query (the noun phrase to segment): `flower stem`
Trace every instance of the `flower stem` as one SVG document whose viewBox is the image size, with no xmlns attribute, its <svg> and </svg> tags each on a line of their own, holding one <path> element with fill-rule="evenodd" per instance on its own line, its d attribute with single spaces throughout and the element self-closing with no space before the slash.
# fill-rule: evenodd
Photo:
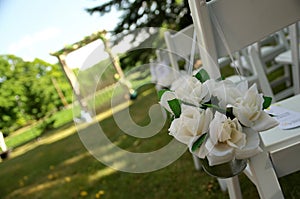
<svg viewBox="0 0 300 199">
<path fill-rule="evenodd" d="M 181 102 L 181 103 L 186 105 L 195 107 L 203 109 L 210 108 L 214 109 L 219 112 L 225 114 L 227 114 L 225 113 L 229 111 L 227 109 L 223 109 L 220 107 L 216 105 L 212 104 L 205 103 L 201 104 L 200 103 L 200 107 L 197 106 L 188 102 L 182 101 Z"/>
<path fill-rule="evenodd" d="M 227 110 L 228 109 L 223 109 L 220 107 L 216 105 L 212 104 L 208 104 L 204 103 L 205 104 L 200 104 L 203 106 L 207 108 L 211 108 L 216 110 L 217 111 L 221 113 L 226 114 Z"/>
</svg>

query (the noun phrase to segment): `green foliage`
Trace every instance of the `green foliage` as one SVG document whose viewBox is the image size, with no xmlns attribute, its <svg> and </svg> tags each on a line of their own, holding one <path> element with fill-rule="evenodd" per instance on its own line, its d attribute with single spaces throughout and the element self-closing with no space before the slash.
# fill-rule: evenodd
<svg viewBox="0 0 300 199">
<path fill-rule="evenodd" d="M 179 118 L 181 113 L 181 108 L 180 103 L 178 99 L 173 99 L 169 101 L 168 102 L 169 106 L 171 109 L 175 117 L 175 118 Z"/>
<path fill-rule="evenodd" d="M 191 150 L 194 151 L 198 149 L 199 147 L 200 149 L 200 147 L 207 137 L 207 133 L 205 133 L 201 135 L 193 144 Z"/>
<path fill-rule="evenodd" d="M 104 3 L 99 1 L 100 5 L 92 8 L 88 8 L 87 11 L 91 14 L 98 13 L 101 15 L 108 13 L 114 8 L 118 11 L 122 13 L 120 20 L 113 31 L 114 36 L 112 38 L 113 43 L 117 43 L 123 39 L 125 35 L 133 34 L 133 42 L 146 28 L 146 32 L 153 34 L 150 36 L 137 47 L 138 51 L 134 50 L 123 55 L 120 58 L 121 67 L 124 69 L 128 67 L 130 68 L 139 65 L 149 63 L 149 60 L 155 58 L 155 49 L 161 48 L 164 43 L 163 33 L 153 33 L 149 27 L 157 27 L 166 29 L 177 30 L 183 29 L 192 23 L 191 15 L 188 4 L 188 0 L 175 0 L 169 1 L 151 0 L 147 1 L 141 0 L 110 0 Z M 145 43 L 152 44 L 145 47 Z"/>
<path fill-rule="evenodd" d="M 165 1 L 155 0 L 150 0 L 146 1 L 142 0 L 110 0 L 98 6 L 92 8 L 86 9 L 90 14 L 97 13 L 103 15 L 110 12 L 113 7 L 122 12 L 123 14 L 120 21 L 114 29 L 114 33 L 116 34 L 124 32 L 129 32 L 138 28 L 149 27 L 162 27 L 177 30 L 181 29 L 191 24 L 192 24 L 192 20 L 188 4 L 188 0 Z"/>
<path fill-rule="evenodd" d="M 0 128 L 3 132 L 7 133 L 27 123 L 31 120 L 37 120 L 45 116 L 63 105 L 52 82 L 51 78 L 56 78 L 61 88 L 65 95 L 70 95 L 68 84 L 59 66 L 50 64 L 36 58 L 33 62 L 25 62 L 20 58 L 13 55 L 2 55 L 0 58 L 0 87 L 1 91 L 0 98 Z"/>
<path fill-rule="evenodd" d="M 208 80 L 210 79 L 209 75 L 206 70 L 202 69 L 200 69 L 200 71 L 194 76 L 202 83 L 203 83 Z"/>
<path fill-rule="evenodd" d="M 263 109 L 267 109 L 271 104 L 272 102 L 272 98 L 271 97 L 263 96 L 264 100 L 263 105 Z"/>
</svg>

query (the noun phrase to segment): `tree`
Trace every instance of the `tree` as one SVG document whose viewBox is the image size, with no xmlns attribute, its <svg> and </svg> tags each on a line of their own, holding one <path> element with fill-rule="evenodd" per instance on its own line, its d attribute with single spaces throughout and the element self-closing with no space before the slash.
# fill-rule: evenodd
<svg viewBox="0 0 300 199">
<path fill-rule="evenodd" d="M 25 124 L 30 120 L 37 120 L 41 118 L 60 107 L 63 106 L 54 86 L 53 86 L 51 78 L 56 77 L 60 83 L 63 76 L 62 71 L 58 71 L 59 67 L 45 62 L 39 59 L 36 59 L 32 62 L 25 62 L 20 58 L 13 55 L 2 55 L 0 58 L 0 88 L 1 92 L 0 97 L 0 129 L 5 133 L 9 133 L 10 130 L 17 128 Z M 64 87 L 63 92 L 66 90 Z"/>
<path fill-rule="evenodd" d="M 114 34 L 123 33 L 123 32 L 127 33 L 134 30 L 138 28 L 151 27 L 162 27 L 175 30 L 179 30 L 191 24 L 192 24 L 192 20 L 188 4 L 188 0 L 124 0 L 111 0 L 103 4 L 86 10 L 91 14 L 96 13 L 103 15 L 110 12 L 113 7 L 122 12 L 123 14 L 119 22 L 116 27 L 113 31 Z"/>
<path fill-rule="evenodd" d="M 142 28 L 153 27 L 177 30 L 184 28 L 193 23 L 188 4 L 188 0 L 117 0 L 110 0 L 110 1 L 95 7 L 87 9 L 90 14 L 99 13 L 100 15 L 104 15 L 110 12 L 112 8 L 114 8 L 123 13 L 118 24 L 113 31 L 113 38 L 111 39 L 114 43 L 118 43 L 125 35 L 134 33 L 136 36 Z M 145 49 L 124 54 L 120 57 L 121 67 L 124 69 L 128 67 L 133 67 L 137 65 L 149 63 L 150 59 L 154 58 L 155 54 L 155 49 L 162 47 L 163 46 L 156 46 L 152 45 L 153 49 Z M 162 35 L 158 33 L 147 41 L 155 37 L 158 45 L 164 44 Z M 137 47 L 139 49 L 143 48 Z"/>
</svg>

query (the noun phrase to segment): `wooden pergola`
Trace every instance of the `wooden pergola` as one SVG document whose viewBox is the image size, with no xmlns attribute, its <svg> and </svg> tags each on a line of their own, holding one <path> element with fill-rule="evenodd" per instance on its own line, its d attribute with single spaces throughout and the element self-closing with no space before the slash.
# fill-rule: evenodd
<svg viewBox="0 0 300 199">
<path fill-rule="evenodd" d="M 104 46 L 104 50 L 108 53 L 110 59 L 120 78 L 124 78 L 124 74 L 120 66 L 118 57 L 113 55 L 113 54 L 109 45 L 109 41 L 106 37 L 107 33 L 108 32 L 104 30 L 93 33 L 92 35 L 84 37 L 84 39 L 70 45 L 67 45 L 62 49 L 56 52 L 50 53 L 50 55 L 57 57 L 62 68 L 70 84 L 79 103 L 79 104 L 83 110 L 87 112 L 87 106 L 83 99 L 82 94 L 81 96 L 79 84 L 77 77 L 71 68 L 69 67 L 68 66 L 66 62 L 66 58 L 68 54 L 81 48 L 94 41 L 99 39 L 103 42 Z"/>
</svg>

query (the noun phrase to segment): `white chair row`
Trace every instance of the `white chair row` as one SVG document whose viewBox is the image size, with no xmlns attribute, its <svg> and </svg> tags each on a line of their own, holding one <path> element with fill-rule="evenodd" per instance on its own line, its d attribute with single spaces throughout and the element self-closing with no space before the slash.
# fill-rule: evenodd
<svg viewBox="0 0 300 199">
<path fill-rule="evenodd" d="M 218 61 L 219 67 L 221 68 L 230 64 L 235 67 L 238 66 L 240 71 L 242 71 L 242 76 L 232 75 L 226 78 L 236 82 L 247 79 L 251 83 L 256 82 L 263 92 L 273 97 L 275 101 L 291 96 L 294 92 L 294 88 L 288 88 L 281 92 L 277 94 L 273 94 L 273 87 L 285 83 L 287 87 L 289 87 L 291 83 L 291 75 L 289 66 L 283 63 L 275 63 L 274 61 L 275 57 L 289 48 L 289 46 L 285 38 L 283 31 L 279 31 L 271 37 L 267 37 L 256 43 L 256 47 L 259 53 L 263 70 L 252 66 L 247 48 L 241 50 L 239 54 L 241 54 L 235 62 L 232 62 L 228 56 L 219 58 Z M 165 39 L 169 57 L 169 64 L 177 71 L 179 71 L 179 62 L 184 62 L 184 70 L 188 71 L 189 64 L 195 64 L 189 62 L 193 61 L 190 56 L 192 55 L 201 62 L 201 58 L 199 54 L 199 48 L 198 43 L 193 50 L 193 45 L 195 44 L 196 40 L 194 33 L 194 26 L 191 25 L 173 34 L 169 31 L 165 31 Z M 283 67 L 284 74 L 280 77 L 271 82 L 263 76 L 266 76 Z M 274 39 L 276 45 L 269 45 L 270 42 L 274 43 Z M 246 75 L 243 71 L 249 71 Z M 270 64 L 267 68 L 266 63 Z"/>
<path fill-rule="evenodd" d="M 282 53 L 278 55 L 275 59 L 275 61 L 280 62 L 278 63 L 288 64 L 292 66 L 293 81 L 294 87 L 293 85 L 294 91 L 294 93 L 300 93 L 300 83 L 299 74 L 300 72 L 299 67 L 300 69 L 299 59 L 295 58 L 300 56 L 299 51 L 299 45 L 297 41 L 299 38 L 299 32 L 300 24 L 299 22 L 294 24 L 289 27 L 289 33 L 290 33 L 288 37 L 289 37 L 290 43 L 291 44 L 289 49 Z"/>
<path fill-rule="evenodd" d="M 277 56 L 289 49 L 289 45 L 285 37 L 283 30 L 281 30 L 276 33 L 272 35 L 268 36 L 262 40 L 254 44 L 256 49 L 259 54 L 259 63 L 252 64 L 248 53 L 249 47 L 241 50 L 241 54 L 235 62 L 235 64 L 239 65 L 244 71 L 250 71 L 251 75 L 257 78 L 251 78 L 260 86 L 262 91 L 268 94 L 273 97 L 275 101 L 281 100 L 294 94 L 294 88 L 290 87 L 292 80 L 292 76 L 290 70 L 290 66 L 285 63 L 277 62 L 275 60 Z M 268 78 L 270 76 L 278 71 L 283 74 L 274 79 Z M 287 87 L 279 92 L 274 93 L 274 90 L 279 86 L 284 86 Z M 260 75 L 268 77 L 265 79 Z M 258 69 L 258 64 L 260 66 Z M 263 68 L 263 70 L 259 69 Z"/>
</svg>

